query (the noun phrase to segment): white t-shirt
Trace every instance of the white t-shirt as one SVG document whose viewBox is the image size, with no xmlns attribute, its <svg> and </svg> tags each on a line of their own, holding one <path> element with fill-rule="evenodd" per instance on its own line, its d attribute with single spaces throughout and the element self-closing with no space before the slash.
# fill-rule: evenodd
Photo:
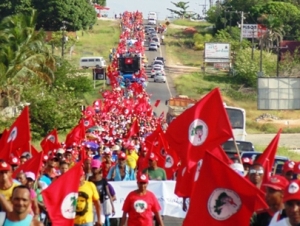
<svg viewBox="0 0 300 226">
<path fill-rule="evenodd" d="M 283 219 L 278 222 L 272 223 L 268 225 L 270 226 L 292 226 L 289 221 L 288 218 L 285 218 Z"/>
</svg>

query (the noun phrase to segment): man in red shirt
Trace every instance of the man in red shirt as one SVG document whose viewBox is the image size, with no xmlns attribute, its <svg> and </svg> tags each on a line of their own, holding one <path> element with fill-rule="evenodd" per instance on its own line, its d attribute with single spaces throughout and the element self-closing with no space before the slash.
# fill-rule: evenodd
<svg viewBox="0 0 300 226">
<path fill-rule="evenodd" d="M 123 214 L 120 226 L 125 226 L 128 213 L 128 220 L 127 225 L 130 226 L 142 225 L 145 226 L 153 226 L 153 212 L 156 218 L 159 225 L 162 226 L 164 225 L 161 217 L 159 213 L 160 209 L 161 209 L 159 204 L 155 196 L 152 192 L 147 190 L 148 180 L 148 176 L 144 174 L 140 174 L 137 178 L 138 189 L 133 191 L 129 193 L 125 200 L 122 210 L 123 210 Z"/>
<path fill-rule="evenodd" d="M 103 158 L 101 166 L 103 175 L 103 178 L 107 179 L 105 178 L 107 177 L 109 170 L 110 172 L 110 168 L 115 165 L 112 161 L 112 155 L 110 150 L 107 146 L 104 150 L 103 154 Z"/>
</svg>

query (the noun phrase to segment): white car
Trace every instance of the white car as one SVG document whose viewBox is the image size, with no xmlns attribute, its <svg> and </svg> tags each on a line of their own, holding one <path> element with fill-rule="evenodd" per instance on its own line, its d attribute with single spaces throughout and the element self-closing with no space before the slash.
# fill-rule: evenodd
<svg viewBox="0 0 300 226">
<path fill-rule="evenodd" d="M 148 48 L 149 51 L 153 50 L 157 51 L 158 49 L 157 44 L 155 43 L 150 43 L 149 46 L 149 50 Z"/>
<path fill-rule="evenodd" d="M 166 83 L 166 76 L 164 74 L 160 73 L 159 73 L 155 75 L 154 78 L 154 82 L 161 82 Z"/>
<path fill-rule="evenodd" d="M 156 20 L 151 18 L 149 18 L 148 21 L 148 25 L 156 25 Z"/>
<path fill-rule="evenodd" d="M 160 66 L 164 67 L 164 64 L 162 60 L 154 60 L 153 64 L 152 65 L 152 66 L 156 65 L 160 65 Z"/>
<path fill-rule="evenodd" d="M 158 47 L 160 47 L 160 43 L 157 38 L 152 38 L 150 41 L 150 43 L 156 43 Z"/>
<path fill-rule="evenodd" d="M 159 73 L 164 74 L 165 74 L 163 67 L 157 66 L 156 66 L 152 68 L 151 71 L 151 78 L 154 78 L 156 74 L 161 74 Z"/>
</svg>

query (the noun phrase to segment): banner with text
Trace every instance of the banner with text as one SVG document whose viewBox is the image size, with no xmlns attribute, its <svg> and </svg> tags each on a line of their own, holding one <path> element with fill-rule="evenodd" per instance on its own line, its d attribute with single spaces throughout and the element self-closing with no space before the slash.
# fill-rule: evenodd
<svg viewBox="0 0 300 226">
<path fill-rule="evenodd" d="M 160 214 L 164 216 L 169 216 L 179 218 L 184 218 L 186 214 L 182 209 L 182 199 L 174 194 L 175 185 L 176 181 L 149 181 L 147 189 L 148 190 L 153 192 L 158 200 L 161 207 L 161 211 Z M 116 214 L 115 214 L 114 218 L 122 218 L 122 209 L 125 199 L 130 192 L 137 189 L 137 181 L 122 181 L 120 182 L 109 182 L 115 190 L 117 199 L 114 203 L 115 209 Z"/>
</svg>

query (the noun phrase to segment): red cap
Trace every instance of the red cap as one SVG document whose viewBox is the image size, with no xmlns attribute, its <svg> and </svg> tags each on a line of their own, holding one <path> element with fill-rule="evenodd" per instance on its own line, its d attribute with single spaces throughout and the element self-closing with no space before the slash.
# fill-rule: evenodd
<svg viewBox="0 0 300 226">
<path fill-rule="evenodd" d="M 157 156 L 153 153 L 150 153 L 149 160 L 158 161 L 158 160 Z"/>
<path fill-rule="evenodd" d="M 285 173 L 290 171 L 294 171 L 295 162 L 291 161 L 286 161 L 283 166 L 283 172 Z"/>
<path fill-rule="evenodd" d="M 262 186 L 273 188 L 275 190 L 284 190 L 287 186 L 289 184 L 288 180 L 284 177 L 279 175 L 273 175 L 273 177 L 272 175 L 266 184 L 265 182 Z"/>
<path fill-rule="evenodd" d="M 300 200 L 300 181 L 298 180 L 294 180 L 290 182 L 290 183 L 286 188 L 284 192 L 284 196 L 283 201 L 286 202 L 292 200 Z"/>
<path fill-rule="evenodd" d="M 295 174 L 300 174 L 300 162 L 296 162 L 294 166 L 294 169 L 293 170 Z"/>
<path fill-rule="evenodd" d="M 11 170 L 11 166 L 5 162 L 2 162 L 0 165 L 0 171 L 10 171 Z"/>
<path fill-rule="evenodd" d="M 148 183 L 148 176 L 145 174 L 140 174 L 137 178 L 137 182 L 140 183 Z"/>
<path fill-rule="evenodd" d="M 16 157 L 11 157 L 9 161 L 9 164 L 13 166 L 19 166 L 20 164 L 20 160 Z"/>
<path fill-rule="evenodd" d="M 126 154 L 123 152 L 121 152 L 120 154 L 119 152 L 118 159 L 123 160 L 127 159 L 126 158 Z"/>
<path fill-rule="evenodd" d="M 242 163 L 244 164 L 248 164 L 252 165 L 253 164 L 253 160 L 247 157 L 243 157 L 245 158 L 242 158 Z"/>
</svg>

